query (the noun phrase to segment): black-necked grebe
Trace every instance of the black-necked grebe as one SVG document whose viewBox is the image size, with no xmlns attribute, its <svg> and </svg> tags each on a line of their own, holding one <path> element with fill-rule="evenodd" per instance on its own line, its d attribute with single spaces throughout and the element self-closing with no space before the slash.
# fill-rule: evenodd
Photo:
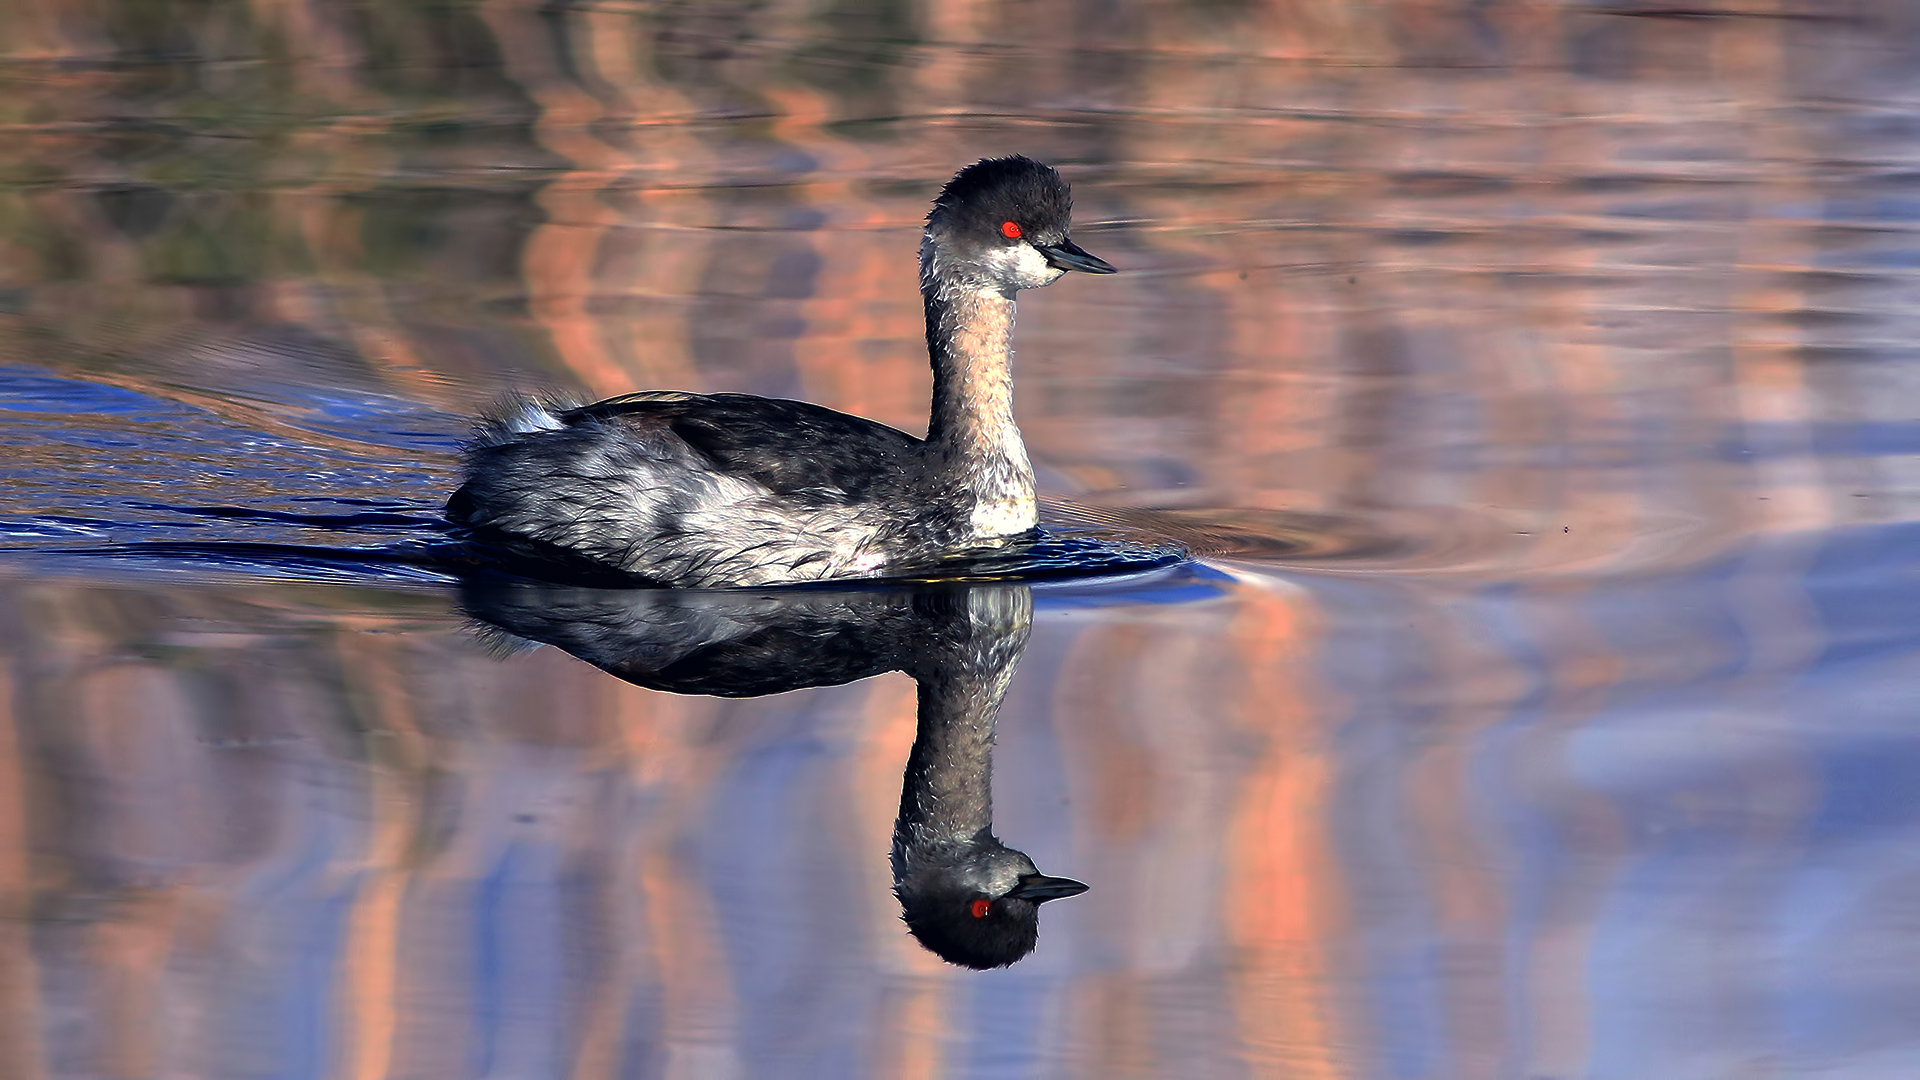
<svg viewBox="0 0 1920 1080">
<path fill-rule="evenodd" d="M 1069 240 L 1070 191 L 1049 166 L 1017 156 L 981 161 L 962 170 L 943 188 L 928 216 L 920 251 L 920 279 L 934 380 L 930 423 L 925 441 L 875 422 L 802 402 L 742 395 L 641 392 L 565 410 L 525 402 L 509 414 L 485 420 L 464 452 L 465 482 L 449 501 L 446 516 L 481 537 L 525 555 L 612 569 L 667 586 L 718 587 L 878 576 L 965 549 L 1000 544 L 1035 528 L 1033 473 L 1012 413 L 1011 339 L 1017 290 L 1048 285 L 1069 269 L 1104 274 L 1115 269 Z"/>
</svg>

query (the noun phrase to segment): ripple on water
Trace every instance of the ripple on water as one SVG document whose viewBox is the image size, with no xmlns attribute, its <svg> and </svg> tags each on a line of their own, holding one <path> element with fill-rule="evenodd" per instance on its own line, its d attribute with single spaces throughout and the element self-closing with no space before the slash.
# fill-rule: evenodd
<svg viewBox="0 0 1920 1080">
<path fill-rule="evenodd" d="M 444 418 L 423 416 L 417 404 L 371 396 L 331 395 L 304 431 L 286 428 L 283 417 L 213 410 L 173 397 L 165 386 L 129 387 L 15 367 L 0 368 L 0 407 L 15 413 L 13 441 L 31 441 L 0 473 L 0 550 L 14 558 L 185 573 L 241 573 L 299 579 L 446 582 L 474 572 L 533 577 L 567 576 L 558 568 L 505 562 L 497 554 L 450 539 L 439 509 L 451 478 Z M 1325 517 L 1246 510 L 1125 510 L 1049 502 L 1038 536 L 991 552 L 971 553 L 901 572 L 889 581 L 1045 580 L 1140 575 L 1204 557 L 1314 559 L 1379 550 L 1382 544 L 1348 523 Z M 360 430 L 389 435 L 411 425 L 427 468 L 401 466 L 342 435 Z M 236 503 L 169 501 L 176 492 L 229 494 Z"/>
<path fill-rule="evenodd" d="M 158 384 L 129 386 L 15 366 L 0 368 L 0 406 L 13 416 L 0 444 L 16 450 L 0 468 L 0 550 L 17 558 L 113 560 L 129 566 L 295 578 L 452 581 L 473 572 L 540 578 L 568 577 L 558 568 L 506 563 L 495 553 L 455 543 L 439 510 L 454 479 L 448 419 L 418 403 L 372 394 L 325 394 L 319 407 L 293 416 L 280 406 L 205 405 L 199 391 Z M 1475 562 L 1528 539 L 1526 528 L 1469 514 L 1394 520 L 1245 507 L 1128 508 L 1047 501 L 1037 537 L 993 551 L 969 553 L 895 574 L 897 581 L 1044 580 L 1141 574 L 1192 560 L 1414 567 Z M 233 503 L 171 500 L 177 492 L 231 498 Z"/>
</svg>

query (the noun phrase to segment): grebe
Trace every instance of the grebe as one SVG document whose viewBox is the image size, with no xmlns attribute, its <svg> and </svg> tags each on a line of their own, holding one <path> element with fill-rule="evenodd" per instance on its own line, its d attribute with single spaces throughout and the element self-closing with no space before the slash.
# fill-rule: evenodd
<svg viewBox="0 0 1920 1080">
<path fill-rule="evenodd" d="M 486 541 L 538 559 L 613 570 L 658 584 L 687 587 L 745 586 L 880 575 L 970 548 L 998 546 L 1035 528 L 1033 472 L 1012 414 L 1011 339 L 1017 290 L 1049 285 L 1070 269 L 1106 275 L 1115 269 L 1069 240 L 1070 191 L 1056 170 L 1022 156 L 978 161 L 955 174 L 933 203 L 920 247 L 920 278 L 933 380 L 931 417 L 924 441 L 878 423 L 808 403 L 743 395 L 647 391 L 563 410 L 526 401 L 506 415 L 484 419 L 463 452 L 465 481 L 447 503 L 446 517 Z"/>
</svg>

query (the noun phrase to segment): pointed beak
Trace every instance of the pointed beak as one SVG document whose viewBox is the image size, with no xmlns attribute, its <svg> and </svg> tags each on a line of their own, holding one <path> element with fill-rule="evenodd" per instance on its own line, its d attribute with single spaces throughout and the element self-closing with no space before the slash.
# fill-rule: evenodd
<svg viewBox="0 0 1920 1080">
<path fill-rule="evenodd" d="M 1116 272 L 1116 268 L 1099 258 L 1085 251 L 1069 239 L 1064 239 L 1057 245 L 1035 245 L 1036 249 L 1041 252 L 1050 266 L 1062 270 L 1073 270 L 1098 274 L 1111 274 Z"/>
<path fill-rule="evenodd" d="M 1005 895 L 1011 898 L 1024 899 L 1036 904 L 1051 900 L 1078 895 L 1090 889 L 1087 884 L 1073 879 L 1048 876 L 1036 873 L 1023 876 L 1015 888 Z"/>
</svg>

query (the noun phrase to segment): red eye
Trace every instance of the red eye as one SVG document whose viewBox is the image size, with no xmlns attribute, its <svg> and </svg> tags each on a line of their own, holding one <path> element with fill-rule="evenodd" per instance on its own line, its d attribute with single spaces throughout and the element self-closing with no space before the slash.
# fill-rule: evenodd
<svg viewBox="0 0 1920 1080">
<path fill-rule="evenodd" d="M 1001 230 L 1004 236 L 1010 239 L 1017 239 L 1023 237 L 1023 231 L 1019 225 L 1013 221 L 1009 220 L 1002 223 Z"/>
<path fill-rule="evenodd" d="M 975 899 L 969 906 L 970 915 L 977 919 L 986 917 L 990 911 L 991 903 L 988 899 Z M 1008 227 L 1013 228 L 1017 231 L 1017 227 L 1008 222 Z"/>
</svg>

